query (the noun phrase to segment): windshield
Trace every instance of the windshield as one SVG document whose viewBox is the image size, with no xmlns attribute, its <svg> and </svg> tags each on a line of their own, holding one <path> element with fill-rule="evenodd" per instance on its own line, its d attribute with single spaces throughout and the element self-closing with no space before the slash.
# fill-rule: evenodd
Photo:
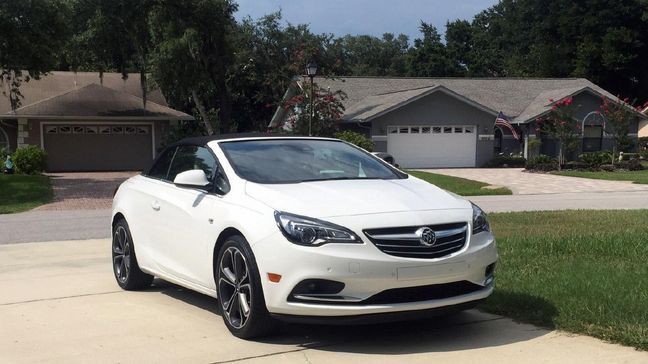
<svg viewBox="0 0 648 364">
<path fill-rule="evenodd" d="M 398 172 L 386 166 L 372 156 L 360 150 L 341 141 L 327 140 L 292 139 L 268 139 L 266 140 L 255 140 L 224 142 L 219 144 L 227 156 L 230 163 L 239 176 L 249 181 L 260 183 L 290 183 L 316 181 L 350 179 L 391 179 L 404 178 Z"/>
</svg>

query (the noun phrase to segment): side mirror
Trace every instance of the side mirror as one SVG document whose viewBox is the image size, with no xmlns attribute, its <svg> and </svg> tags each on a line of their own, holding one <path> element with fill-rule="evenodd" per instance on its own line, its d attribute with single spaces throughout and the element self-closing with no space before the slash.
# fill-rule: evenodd
<svg viewBox="0 0 648 364">
<path fill-rule="evenodd" d="M 176 185 L 180 187 L 205 188 L 211 185 L 210 181 L 208 180 L 206 175 L 204 171 L 199 169 L 195 169 L 182 172 L 177 174 L 173 182 Z"/>
</svg>

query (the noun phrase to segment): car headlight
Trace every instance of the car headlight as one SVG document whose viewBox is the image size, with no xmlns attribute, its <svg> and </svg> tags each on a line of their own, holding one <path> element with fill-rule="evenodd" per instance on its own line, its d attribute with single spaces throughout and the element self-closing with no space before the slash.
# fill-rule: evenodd
<svg viewBox="0 0 648 364">
<path fill-rule="evenodd" d="M 472 233 L 475 234 L 486 231 L 486 232 L 490 231 L 490 226 L 486 214 L 481 208 L 474 204 L 472 204 L 473 214 Z"/>
<path fill-rule="evenodd" d="M 293 243 L 306 246 L 319 246 L 328 243 L 363 243 L 358 236 L 348 229 L 338 225 L 312 218 L 276 211 L 275 214 L 275 219 L 279 228 L 285 237 Z"/>
</svg>

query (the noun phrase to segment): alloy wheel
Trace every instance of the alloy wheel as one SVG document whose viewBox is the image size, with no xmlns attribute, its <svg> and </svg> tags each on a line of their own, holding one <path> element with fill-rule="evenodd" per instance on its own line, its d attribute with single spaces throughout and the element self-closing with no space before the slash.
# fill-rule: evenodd
<svg viewBox="0 0 648 364">
<path fill-rule="evenodd" d="M 237 329 L 242 328 L 246 323 L 249 317 L 251 308 L 252 290 L 248 266 L 245 258 L 239 249 L 235 247 L 228 247 L 223 253 L 219 265 L 220 277 L 218 283 L 218 295 L 223 314 L 231 326 Z"/>
<path fill-rule="evenodd" d="M 115 275 L 120 283 L 125 283 L 128 279 L 131 266 L 131 246 L 128 234 L 123 226 L 118 226 L 114 233 L 112 247 L 113 266 Z"/>
</svg>

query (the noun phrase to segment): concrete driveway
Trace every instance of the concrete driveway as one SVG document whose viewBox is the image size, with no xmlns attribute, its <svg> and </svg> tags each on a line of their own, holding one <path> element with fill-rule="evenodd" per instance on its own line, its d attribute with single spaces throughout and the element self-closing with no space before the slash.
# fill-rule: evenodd
<svg viewBox="0 0 648 364">
<path fill-rule="evenodd" d="M 648 363 L 648 353 L 604 342 L 589 337 L 566 334 L 517 323 L 507 318 L 471 311 L 450 318 L 383 325 L 347 327 L 334 327 L 290 325 L 273 337 L 253 342 L 236 339 L 226 330 L 216 309 L 216 300 L 161 281 L 147 291 L 129 292 L 120 290 L 113 280 L 110 264 L 110 240 L 95 240 L 3 245 L 0 249 L 0 351 L 3 363 L 61 362 L 70 363 L 139 363 L 144 362 L 167 363 L 217 363 L 241 361 L 247 363 L 404 363 L 452 362 L 457 363 Z"/>
<path fill-rule="evenodd" d="M 423 171 L 459 177 L 484 182 L 493 185 L 508 187 L 515 194 L 547 194 L 570 193 L 619 192 L 629 192 L 648 191 L 648 185 L 635 184 L 623 181 L 610 181 L 552 175 L 552 174 L 526 172 L 522 169 L 516 168 L 467 168 L 463 169 L 428 169 Z"/>
</svg>

